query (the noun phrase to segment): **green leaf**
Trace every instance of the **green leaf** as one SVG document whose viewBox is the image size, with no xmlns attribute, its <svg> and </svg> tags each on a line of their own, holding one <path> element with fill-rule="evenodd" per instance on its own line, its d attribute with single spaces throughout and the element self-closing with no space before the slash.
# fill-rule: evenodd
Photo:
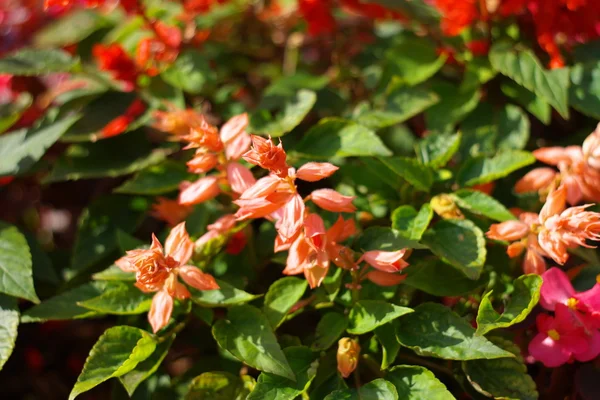
<svg viewBox="0 0 600 400">
<path fill-rule="evenodd" d="M 406 205 L 401 206 L 394 210 L 391 216 L 392 228 L 408 239 L 417 241 L 421 239 L 422 236 L 427 228 L 433 217 L 433 211 L 430 205 L 425 203 L 418 212 L 412 206 Z"/>
<path fill-rule="evenodd" d="M 355 247 L 358 250 L 362 252 L 373 250 L 396 251 L 404 248 L 423 249 L 428 248 L 415 241 L 406 238 L 398 231 L 385 227 L 370 227 L 365 230 L 359 238 Z"/>
<path fill-rule="evenodd" d="M 25 323 L 32 322 L 41 322 L 51 320 L 65 320 L 86 318 L 101 315 L 100 313 L 79 306 L 78 303 L 101 295 L 104 286 L 96 283 L 88 283 L 78 287 L 59 294 L 27 310 L 21 317 L 21 322 Z"/>
<path fill-rule="evenodd" d="M 401 347 L 396 337 L 396 328 L 398 325 L 398 321 L 396 320 L 383 325 L 375 329 L 375 335 L 381 344 L 382 348 L 382 360 L 381 369 L 384 370 L 389 368 L 394 362 Z"/>
<path fill-rule="evenodd" d="M 501 89 L 504 94 L 509 97 L 522 106 L 544 124 L 549 125 L 551 121 L 551 115 L 552 109 L 549 103 L 544 100 L 543 98 L 538 96 L 521 86 L 511 81 L 501 84 Z"/>
<path fill-rule="evenodd" d="M 551 71 L 544 69 L 537 58 L 531 50 L 527 49 L 522 50 L 515 48 L 514 44 L 504 43 L 499 43 L 492 46 L 489 54 L 489 58 L 492 65 L 496 70 L 512 79 L 517 83 L 541 97 L 555 108 L 563 118 L 567 119 L 569 116 L 568 104 L 569 72 L 567 68 L 557 69 Z"/>
<path fill-rule="evenodd" d="M 451 267 L 436 258 L 419 261 L 404 270 L 408 276 L 403 283 L 433 295 L 438 296 L 457 296 L 466 294 L 471 292 L 486 285 L 488 280 L 484 274 L 480 279 L 476 280 L 471 279 L 455 268 Z M 443 286 L 439 282 L 444 282 Z"/>
<path fill-rule="evenodd" d="M 131 398 L 138 386 L 145 380 L 155 373 L 166 356 L 175 338 L 175 335 L 173 335 L 163 342 L 158 344 L 154 352 L 146 359 L 138 364 L 134 369 L 118 378 Z"/>
<path fill-rule="evenodd" d="M 97 199 L 88 208 L 84 210 L 79 219 L 77 236 L 75 241 L 71 263 L 72 270 L 76 272 L 83 271 L 92 266 L 118 249 L 117 235 L 118 231 L 133 232 L 144 217 L 149 204 L 143 199 L 138 199 L 120 195 L 110 195 Z M 113 260 L 118 259 L 117 254 Z"/>
<path fill-rule="evenodd" d="M 236 288 L 225 281 L 217 280 L 220 289 L 214 290 L 209 290 L 201 291 L 190 288 L 192 295 L 191 300 L 198 305 L 205 307 L 226 307 L 238 305 L 246 303 L 260 297 L 260 295 L 251 294 Z"/>
<path fill-rule="evenodd" d="M 436 82 L 433 88 L 440 98 L 440 101 L 425 112 L 426 123 L 429 130 L 444 132 L 452 128 L 453 125 L 461 121 L 471 112 L 476 108 L 480 101 L 481 95 L 477 87 L 473 90 L 465 92 L 461 92 L 457 86 L 444 81 Z"/>
<path fill-rule="evenodd" d="M 527 373 L 527 368 L 523 361 L 519 347 L 507 340 L 500 338 L 494 337 L 489 339 L 496 345 L 512 353 L 516 357 L 487 360 L 476 360 L 463 362 L 462 365 L 463 370 L 466 375 L 468 380 L 476 391 L 488 397 L 496 399 L 515 400 L 534 400 L 538 399 L 538 394 L 536 390 L 536 385 L 531 376 Z"/>
<path fill-rule="evenodd" d="M 274 330 L 282 323 L 289 310 L 302 298 L 307 286 L 307 280 L 294 277 L 285 277 L 273 283 L 266 294 L 264 302 L 263 312 Z"/>
<path fill-rule="evenodd" d="M 433 373 L 424 367 L 411 365 L 403 365 L 392 368 L 386 377 L 396 388 L 398 393 L 399 399 L 408 400 L 450 400 L 455 398 L 448 390 L 444 384 L 437 379 Z"/>
<path fill-rule="evenodd" d="M 528 117 L 519 107 L 508 104 L 502 110 L 499 114 L 498 133 L 498 140 L 497 145 L 500 150 L 521 150 L 525 148 L 529 139 L 530 133 L 530 123 Z"/>
<path fill-rule="evenodd" d="M 116 283 L 107 285 L 107 286 L 101 295 L 93 298 L 78 302 L 77 304 L 85 308 L 105 314 L 128 315 L 140 314 L 149 311 L 151 305 L 153 293 L 145 293 L 131 284 L 125 283 Z"/>
<path fill-rule="evenodd" d="M 245 400 L 248 393 L 244 386 L 244 382 L 239 377 L 227 372 L 206 372 L 198 376 L 192 380 L 189 390 L 185 397 L 185 400 Z"/>
<path fill-rule="evenodd" d="M 77 66 L 79 62 L 64 51 L 55 49 L 49 50 L 25 48 L 8 55 L 0 59 L 0 74 L 7 74 L 21 76 L 35 76 L 58 72 L 68 72 L 72 70 Z"/>
<path fill-rule="evenodd" d="M 314 351 L 327 350 L 337 341 L 347 328 L 348 324 L 348 320 L 346 316 L 336 312 L 327 312 L 320 320 L 316 327 L 314 343 L 313 341 L 311 348 Z"/>
<path fill-rule="evenodd" d="M 570 104 L 577 110 L 582 113 L 593 118 L 600 119 L 600 62 L 585 64 L 578 64 L 572 67 L 571 72 L 571 80 L 572 84 L 569 91 Z"/>
<path fill-rule="evenodd" d="M 382 110 L 377 109 L 364 112 L 354 118 L 358 123 L 372 129 L 379 129 L 401 123 L 419 114 L 435 104 L 439 101 L 439 97 L 435 93 L 419 87 L 399 87 L 388 94 L 385 108 Z"/>
<path fill-rule="evenodd" d="M 34 282 L 41 281 L 54 285 L 58 285 L 61 281 L 58 276 L 47 253 L 43 250 L 37 240 L 35 235 L 27 232 L 24 235 L 27 241 L 32 257 L 32 271 Z"/>
<path fill-rule="evenodd" d="M 28 244 L 26 239 L 17 228 L 13 226 L 0 221 L 0 292 L 15 297 L 23 298 L 39 304 L 39 300 L 34 289 L 32 271 L 32 258 Z"/>
<path fill-rule="evenodd" d="M 181 181 L 188 180 L 194 175 L 188 173 L 187 169 L 183 163 L 170 160 L 166 160 L 159 164 L 151 166 L 139 172 L 133 177 L 114 190 L 115 192 L 119 193 L 145 195 L 158 195 L 177 190 Z"/>
<path fill-rule="evenodd" d="M 364 400 L 368 399 L 387 400 L 399 400 L 398 394 L 393 384 L 383 379 L 376 379 L 364 385 L 357 389 L 349 389 L 337 390 L 326 396 L 324 400 Z"/>
<path fill-rule="evenodd" d="M 475 57 L 466 64 L 466 67 L 463 80 L 460 86 L 460 91 L 463 92 L 473 90 L 488 82 L 496 76 L 497 72 L 492 68 L 488 58 L 486 57 Z"/>
<path fill-rule="evenodd" d="M 279 137 L 291 132 L 294 128 L 298 126 L 310 111 L 316 102 L 317 97 L 315 92 L 308 90 L 302 89 L 293 97 L 284 101 L 283 107 L 281 112 L 274 115 L 269 111 L 264 109 L 255 112 L 251 117 L 249 131 L 260 134 L 269 135 L 272 137 Z"/>
<path fill-rule="evenodd" d="M 398 11 L 403 15 L 408 16 L 417 21 L 436 26 L 439 24 L 440 14 L 436 7 L 432 4 L 425 0 L 364 0 L 363 3 L 373 3 L 382 5 L 387 8 Z"/>
<path fill-rule="evenodd" d="M 296 376 L 296 382 L 283 377 L 270 373 L 263 372 L 259 376 L 255 387 L 247 398 L 247 400 L 294 400 L 303 393 L 307 391 L 313 379 L 315 378 L 319 362 L 316 355 L 307 347 L 299 346 L 285 348 L 283 351 L 290 365 Z"/>
<path fill-rule="evenodd" d="M 371 130 L 361 125 L 347 120 L 336 118 L 327 118 L 321 120 L 318 124 L 314 126 L 305 134 L 295 150 L 299 153 L 309 156 L 313 158 L 326 159 L 334 157 L 369 156 L 387 156 L 392 154 L 385 146 L 377 135 Z"/>
<path fill-rule="evenodd" d="M 21 129 L 0 136 L 0 157 L 3 161 L 0 165 L 0 176 L 5 175 L 15 175 L 24 173 L 45 154 L 46 150 L 58 140 L 72 124 L 76 121 L 78 117 L 70 117 L 51 123 L 43 124 L 38 127 Z"/>
<path fill-rule="evenodd" d="M 94 11 L 85 9 L 79 9 L 65 14 L 60 17 L 55 19 L 34 34 L 33 41 L 36 47 L 47 48 L 57 48 L 79 43 L 96 31 L 108 25 L 106 20 L 98 13 Z"/>
<path fill-rule="evenodd" d="M 100 272 L 96 273 L 92 275 L 92 279 L 102 281 L 114 281 L 112 280 L 121 281 L 136 281 L 135 273 L 131 272 L 125 272 L 115 265 L 111 265 L 111 266 L 104 270 Z"/>
<path fill-rule="evenodd" d="M 154 351 L 156 347 L 156 342 L 150 334 L 140 329 L 128 326 L 118 326 L 107 329 L 100 337 L 90 352 L 82 371 L 69 396 L 69 400 L 74 399 L 80 394 L 89 390 L 108 379 L 121 376 L 131 371 L 141 362 L 148 358 Z"/>
<path fill-rule="evenodd" d="M 457 179 L 459 184 L 463 186 L 471 186 L 490 182 L 504 177 L 517 170 L 534 163 L 536 159 L 531 153 L 524 151 L 503 151 L 490 158 L 482 156 L 472 158 L 465 162 L 458 173 Z"/>
<path fill-rule="evenodd" d="M 396 77 L 399 81 L 408 85 L 412 86 L 425 81 L 434 75 L 445 63 L 447 55 L 438 55 L 435 43 L 424 38 L 408 37 L 401 37 L 398 43 L 386 51 L 385 56 L 385 63 L 386 75 Z"/>
<path fill-rule="evenodd" d="M 442 167 L 448 163 L 459 148 L 461 140 L 461 136 L 460 132 L 455 134 L 432 134 L 419 141 L 416 147 L 417 156 L 421 163 L 436 168 Z"/>
<path fill-rule="evenodd" d="M 432 168 L 419 163 L 415 158 L 399 157 L 382 157 L 378 159 L 390 169 L 390 170 L 413 186 L 418 190 L 428 192 L 433 184 L 434 180 L 434 174 Z"/>
<path fill-rule="evenodd" d="M 295 376 L 281 349 L 266 317 L 257 308 L 247 305 L 243 305 L 230 308 L 226 320 L 219 320 L 213 326 L 212 332 L 215 339 L 221 348 L 228 351 L 236 358 L 252 367 L 264 372 L 272 373 L 292 380 L 296 380 Z"/>
<path fill-rule="evenodd" d="M 492 291 L 488 292 L 482 299 L 479 308 L 477 316 L 477 334 L 484 335 L 492 330 L 502 328 L 506 328 L 523 321 L 530 314 L 532 310 L 539 301 L 542 278 L 538 275 L 532 274 L 522 276 L 513 281 L 514 289 L 509 300 L 503 308 L 502 314 L 498 314 L 493 307 L 491 300 Z"/>
<path fill-rule="evenodd" d="M 433 253 L 439 257 L 445 262 L 455 267 L 461 271 L 471 279 L 478 279 L 482 271 L 486 256 L 485 238 L 482 231 L 472 222 L 468 220 L 441 220 L 426 232 L 423 237 L 423 243 L 427 245 Z"/>
<path fill-rule="evenodd" d="M 19 311 L 16 299 L 4 295 L 0 295 L 0 371 L 11 355 L 15 345 L 18 332 L 19 318 Z"/>
<path fill-rule="evenodd" d="M 16 97 L 17 98 L 7 103 L 0 104 L 0 134 L 7 130 L 20 119 L 24 111 L 31 105 L 32 101 L 32 97 L 29 93 L 23 92 Z"/>
<path fill-rule="evenodd" d="M 352 334 L 360 335 L 371 331 L 403 315 L 413 312 L 411 308 L 397 306 L 393 304 L 384 301 L 370 300 L 361 300 L 354 304 L 349 315 L 349 323 L 348 332 Z"/>
<path fill-rule="evenodd" d="M 54 168 L 45 180 L 46 183 L 62 181 L 107 177 L 115 177 L 125 175 L 142 170 L 161 161 L 175 149 L 170 145 L 153 149 L 144 132 L 139 131 L 125 134 L 93 143 L 83 143 L 71 145 L 55 164 Z"/>
<path fill-rule="evenodd" d="M 192 94 L 199 94 L 206 83 L 215 79 L 215 74 L 212 70 L 206 57 L 198 50 L 189 49 L 181 52 L 175 61 L 165 70 L 160 74 L 164 81 L 175 87 Z"/>
<path fill-rule="evenodd" d="M 511 353 L 499 348 L 482 336 L 476 335 L 475 330 L 470 324 L 446 307 L 440 304 L 432 303 L 424 303 L 415 308 L 414 312 L 404 318 L 397 330 L 397 338 L 402 345 L 413 350 L 419 355 L 454 360 L 492 359 L 506 357 L 514 357 Z"/>
<path fill-rule="evenodd" d="M 494 220 L 502 222 L 515 219 L 515 216 L 499 202 L 492 197 L 480 191 L 468 189 L 460 189 L 450 195 L 459 207 L 469 211 L 475 214 L 482 215 Z"/>
</svg>

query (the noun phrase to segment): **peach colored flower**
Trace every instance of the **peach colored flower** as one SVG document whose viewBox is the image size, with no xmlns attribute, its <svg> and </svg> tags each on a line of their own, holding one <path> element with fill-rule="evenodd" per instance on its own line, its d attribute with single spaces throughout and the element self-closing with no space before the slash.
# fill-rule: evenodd
<svg viewBox="0 0 600 400">
<path fill-rule="evenodd" d="M 202 246 L 211 240 L 226 234 L 234 228 L 236 223 L 236 217 L 232 214 L 226 214 L 219 218 L 212 224 L 207 226 L 207 232 L 200 237 L 195 243 L 196 248 Z"/>
<path fill-rule="evenodd" d="M 199 128 L 203 120 L 202 116 L 198 114 L 192 109 L 187 109 L 185 110 L 179 110 L 167 112 L 159 111 L 154 112 L 155 121 L 153 126 L 157 129 L 174 135 L 180 137 L 182 137 L 189 134 L 191 128 Z"/>
<path fill-rule="evenodd" d="M 591 204 L 566 209 L 567 188 L 563 184 L 550 194 L 545 204 L 540 213 L 539 219 L 541 226 L 539 234 L 539 243 L 542 249 L 555 261 L 562 266 L 567 260 L 569 256 L 567 251 L 569 248 L 584 247 L 595 247 L 586 244 L 586 240 L 600 240 L 600 213 L 585 211 Z"/>
<path fill-rule="evenodd" d="M 207 176 L 192 183 L 185 181 L 180 184 L 179 204 L 184 205 L 193 205 L 201 203 L 216 197 L 220 193 L 220 189 L 218 183 L 220 179 L 216 176 Z"/>
<path fill-rule="evenodd" d="M 167 222 L 170 226 L 174 226 L 187 218 L 192 211 L 190 207 L 179 204 L 178 200 L 173 200 L 163 197 L 157 197 L 157 202 L 152 205 L 152 210 L 151 215 L 160 220 Z"/>
<path fill-rule="evenodd" d="M 149 249 L 128 251 L 127 255 L 118 260 L 116 264 L 126 271 L 136 273 L 136 287 L 145 292 L 158 292 L 154 295 L 148 318 L 155 333 L 167 325 L 173 311 L 173 298 L 184 299 L 190 297 L 190 293 L 184 284 L 179 282 L 178 276 L 181 276 L 185 283 L 199 290 L 210 290 L 219 289 L 218 285 L 212 276 L 204 273 L 194 266 L 186 265 L 192 255 L 194 245 L 190 239 L 185 227 L 185 223 L 181 223 L 172 229 L 166 240 L 164 249 L 156 237 L 152 234 L 152 244 Z"/>
<path fill-rule="evenodd" d="M 217 165 L 219 161 L 217 155 L 213 153 L 197 153 L 191 160 L 187 162 L 188 169 L 190 172 L 199 174 L 206 173 L 213 169 Z"/>
<path fill-rule="evenodd" d="M 407 277 L 407 275 L 403 275 L 398 273 L 393 273 L 385 272 L 378 270 L 370 270 L 366 275 L 366 279 L 367 279 L 376 284 L 380 286 L 394 286 L 399 284 L 404 281 Z"/>
<path fill-rule="evenodd" d="M 404 259 L 411 253 L 406 249 L 402 249 L 397 251 L 386 251 L 374 250 L 365 252 L 359 259 L 358 263 L 364 261 L 374 268 L 375 268 L 381 271 L 390 273 L 397 272 L 407 267 L 409 264 Z"/>
<path fill-rule="evenodd" d="M 225 148 L 220 138 L 219 133 L 216 127 L 210 124 L 203 118 L 202 119 L 200 125 L 196 127 L 191 127 L 189 134 L 186 135 L 180 138 L 189 143 L 184 149 L 201 149 L 205 151 L 220 152 Z"/>
<path fill-rule="evenodd" d="M 582 148 L 584 160 L 590 167 L 596 170 L 600 170 L 600 124 L 598 124 L 594 132 L 587 137 L 583 143 Z"/>
<path fill-rule="evenodd" d="M 352 212 L 356 211 L 356 207 L 351 202 L 356 198 L 352 196 L 345 196 L 332 189 L 319 189 L 312 192 L 310 196 L 311 199 L 316 205 L 325 210 L 335 212 Z"/>
<path fill-rule="evenodd" d="M 227 179 L 232 191 L 237 194 L 242 194 L 249 188 L 257 182 L 253 175 L 251 171 L 246 167 L 236 162 L 228 162 L 226 169 L 227 175 Z"/>
<path fill-rule="evenodd" d="M 300 167 L 296 173 L 296 177 L 302 180 L 310 182 L 314 182 L 329 177 L 339 169 L 338 167 L 334 165 L 329 163 L 309 162 Z"/>
<path fill-rule="evenodd" d="M 356 230 L 353 220 L 345 220 L 339 217 L 335 224 L 326 231 L 322 219 L 319 215 L 310 213 L 305 218 L 303 228 L 290 245 L 284 274 L 289 275 L 304 274 L 311 288 L 318 287 L 326 275 L 330 265 L 330 261 L 341 267 L 351 267 L 355 264 L 347 265 L 347 254 L 350 250 L 339 244 L 355 234 Z"/>
<path fill-rule="evenodd" d="M 254 135 L 251 136 L 252 145 L 251 149 L 243 155 L 243 158 L 250 163 L 261 167 L 268 170 L 274 174 L 282 178 L 287 177 L 289 167 L 286 162 L 286 154 L 282 146 L 281 141 L 276 147 L 272 141 L 271 138 L 267 139 Z"/>
<path fill-rule="evenodd" d="M 345 337 L 338 341 L 337 362 L 337 368 L 341 375 L 346 379 L 357 367 L 361 349 L 359 344 L 356 340 Z"/>
<path fill-rule="evenodd" d="M 516 193 L 537 192 L 544 192 L 544 198 L 550 187 L 561 175 L 556 170 L 546 167 L 541 168 L 535 168 L 529 172 L 516 183 L 514 188 Z"/>
</svg>

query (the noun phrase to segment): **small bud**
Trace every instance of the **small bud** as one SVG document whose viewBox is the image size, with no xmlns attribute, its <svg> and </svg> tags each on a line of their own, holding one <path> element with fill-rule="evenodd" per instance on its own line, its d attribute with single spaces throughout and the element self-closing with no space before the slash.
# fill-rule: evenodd
<svg viewBox="0 0 600 400">
<path fill-rule="evenodd" d="M 360 352 L 360 346 L 357 341 L 346 337 L 339 340 L 338 344 L 337 361 L 338 370 L 344 378 L 347 378 L 356 368 L 358 364 L 358 359 Z"/>
<path fill-rule="evenodd" d="M 442 194 L 432 198 L 430 203 L 432 208 L 438 215 L 444 219 L 465 219 L 462 213 L 452 198 L 452 197 L 446 194 Z"/>
</svg>

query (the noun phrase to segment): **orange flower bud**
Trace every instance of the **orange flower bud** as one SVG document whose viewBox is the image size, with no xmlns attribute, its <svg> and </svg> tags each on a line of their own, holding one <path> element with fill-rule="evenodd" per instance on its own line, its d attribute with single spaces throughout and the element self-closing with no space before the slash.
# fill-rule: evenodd
<svg viewBox="0 0 600 400">
<path fill-rule="evenodd" d="M 356 340 L 345 337 L 338 341 L 337 362 L 338 370 L 344 378 L 347 378 L 356 368 L 358 364 L 358 359 L 360 352 L 360 346 Z"/>
</svg>

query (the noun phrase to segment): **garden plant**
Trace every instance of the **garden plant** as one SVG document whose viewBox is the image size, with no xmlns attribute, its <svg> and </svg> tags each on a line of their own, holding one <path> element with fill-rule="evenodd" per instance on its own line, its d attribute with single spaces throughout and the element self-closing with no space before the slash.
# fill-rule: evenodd
<svg viewBox="0 0 600 400">
<path fill-rule="evenodd" d="M 5 0 L 0 3 L 0 377 L 5 399 L 140 399 L 293 400 L 600 399 L 600 209 L 600 0 Z"/>
</svg>

